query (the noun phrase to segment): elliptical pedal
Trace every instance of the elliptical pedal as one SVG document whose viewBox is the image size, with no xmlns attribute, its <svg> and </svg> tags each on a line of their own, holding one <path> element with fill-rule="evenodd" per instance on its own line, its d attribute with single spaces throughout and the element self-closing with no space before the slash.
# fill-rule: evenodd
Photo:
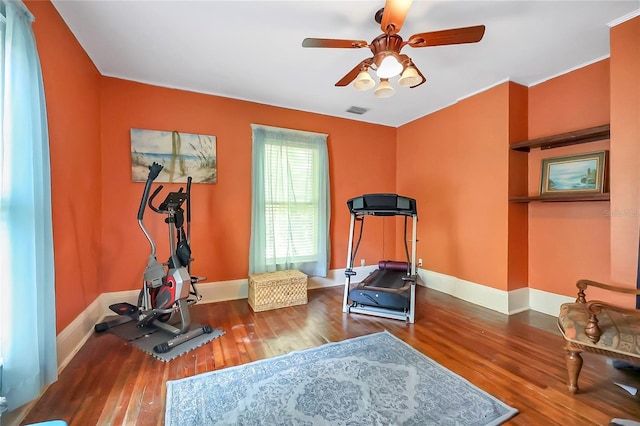
<svg viewBox="0 0 640 426">
<path fill-rule="evenodd" d="M 95 332 L 103 332 L 111 328 L 113 328 L 131 321 L 137 321 L 140 314 L 139 308 L 127 302 L 123 302 L 110 305 L 109 308 L 119 316 L 113 319 L 96 324 L 94 327 Z"/>
<path fill-rule="evenodd" d="M 136 306 L 126 302 L 119 303 L 113 304 L 109 306 L 112 311 L 119 315 L 125 315 L 129 316 L 134 317 L 139 313 L 139 308 Z"/>
</svg>

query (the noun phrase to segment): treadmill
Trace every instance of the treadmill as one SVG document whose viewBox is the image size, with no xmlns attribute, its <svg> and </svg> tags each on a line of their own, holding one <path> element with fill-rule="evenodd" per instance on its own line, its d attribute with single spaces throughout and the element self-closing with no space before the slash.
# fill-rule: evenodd
<svg viewBox="0 0 640 426">
<path fill-rule="evenodd" d="M 414 323 L 415 318 L 416 254 L 417 230 L 417 209 L 415 199 L 396 194 L 381 193 L 377 194 L 367 194 L 350 199 L 346 202 L 350 212 L 350 233 L 345 274 L 345 282 L 343 302 L 343 313 L 360 313 L 395 319 L 404 320 L 409 323 Z M 404 216 L 404 241 L 406 260 L 402 261 L 383 260 L 378 263 L 378 268 L 359 283 L 352 283 L 350 279 L 357 274 L 353 269 L 364 226 L 366 216 Z M 407 234 L 409 221 L 411 225 L 411 247 L 410 251 L 407 242 Z M 357 242 L 354 247 L 354 235 L 356 222 L 360 223 Z"/>
</svg>

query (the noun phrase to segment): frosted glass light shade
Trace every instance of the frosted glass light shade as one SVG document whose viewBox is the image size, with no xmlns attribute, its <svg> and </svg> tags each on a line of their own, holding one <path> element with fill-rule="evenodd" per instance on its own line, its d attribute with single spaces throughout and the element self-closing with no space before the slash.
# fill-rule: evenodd
<svg viewBox="0 0 640 426">
<path fill-rule="evenodd" d="M 383 79 L 375 90 L 373 95 L 379 98 L 387 98 L 391 96 L 395 93 L 395 89 L 392 86 L 387 79 Z"/>
<path fill-rule="evenodd" d="M 363 70 L 358 75 L 353 85 L 356 90 L 365 91 L 371 89 L 375 86 L 375 82 L 371 76 L 368 72 Z"/>
<path fill-rule="evenodd" d="M 412 66 L 408 66 L 405 70 L 398 81 L 398 84 L 403 87 L 409 87 L 414 86 L 418 84 L 422 81 L 422 77 L 418 73 L 416 69 Z"/>
<path fill-rule="evenodd" d="M 377 74 L 379 78 L 390 78 L 398 75 L 402 72 L 403 68 L 394 55 L 389 55 L 384 58 L 380 64 L 377 69 Z"/>
</svg>

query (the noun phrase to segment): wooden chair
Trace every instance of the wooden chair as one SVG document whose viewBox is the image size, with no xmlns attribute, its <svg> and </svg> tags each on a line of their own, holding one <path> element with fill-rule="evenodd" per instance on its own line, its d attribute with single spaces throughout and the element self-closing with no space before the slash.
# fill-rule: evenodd
<svg viewBox="0 0 640 426">
<path fill-rule="evenodd" d="M 602 301 L 588 301 L 585 292 L 588 286 L 596 287 L 614 292 L 639 295 L 640 289 L 623 288 L 588 280 L 579 280 L 576 285 L 578 289 L 577 300 L 573 303 L 565 303 L 561 307 L 558 319 L 558 326 L 565 340 L 565 350 L 568 375 L 568 386 L 571 393 L 576 393 L 578 389 L 578 379 L 583 363 L 581 352 L 587 352 L 594 353 L 640 365 L 640 309 L 627 309 L 615 306 Z"/>
</svg>

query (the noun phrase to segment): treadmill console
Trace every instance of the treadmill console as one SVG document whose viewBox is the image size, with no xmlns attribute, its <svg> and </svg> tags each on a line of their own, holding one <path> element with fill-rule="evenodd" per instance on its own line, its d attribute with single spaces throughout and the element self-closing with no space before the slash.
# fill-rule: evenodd
<svg viewBox="0 0 640 426">
<path fill-rule="evenodd" d="M 401 215 L 408 216 L 417 215 L 417 209 L 415 199 L 395 194 L 378 193 L 380 194 L 367 194 L 347 200 L 347 204 L 350 212 L 358 216 L 366 215 L 387 216 Z"/>
</svg>

